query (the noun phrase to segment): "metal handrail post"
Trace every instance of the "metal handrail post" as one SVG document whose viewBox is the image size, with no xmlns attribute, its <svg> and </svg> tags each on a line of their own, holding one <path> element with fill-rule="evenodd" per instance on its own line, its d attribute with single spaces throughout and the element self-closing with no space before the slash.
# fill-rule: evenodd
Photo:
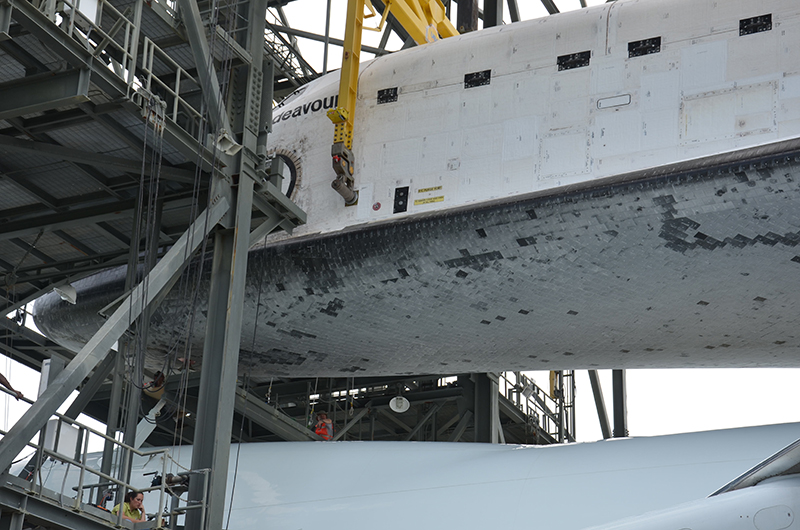
<svg viewBox="0 0 800 530">
<path fill-rule="evenodd" d="M 157 528 L 163 528 L 163 516 L 165 495 L 166 491 L 167 473 L 167 459 L 165 454 L 162 458 L 162 465 L 161 484 L 159 502 L 159 506 L 157 514 Z"/>
<path fill-rule="evenodd" d="M 209 477 L 210 469 L 204 469 L 203 472 L 204 478 L 203 497 L 203 501 L 201 515 L 201 521 L 200 530 L 204 530 L 208 500 L 208 495 Z"/>
<path fill-rule="evenodd" d="M 177 122 L 177 118 L 179 109 L 179 103 L 181 99 L 179 95 L 180 91 L 181 75 L 182 69 L 178 69 L 176 73 L 175 86 L 175 95 L 173 103 L 173 109 L 172 120 Z"/>
<path fill-rule="evenodd" d="M 88 449 L 88 434 L 84 440 L 82 453 L 81 458 L 80 474 L 79 476 L 78 491 L 76 496 L 75 509 L 80 509 L 80 505 L 82 501 L 82 494 L 85 477 L 86 469 L 86 465 Z M 83 432 L 83 429 L 80 430 Z"/>
</svg>

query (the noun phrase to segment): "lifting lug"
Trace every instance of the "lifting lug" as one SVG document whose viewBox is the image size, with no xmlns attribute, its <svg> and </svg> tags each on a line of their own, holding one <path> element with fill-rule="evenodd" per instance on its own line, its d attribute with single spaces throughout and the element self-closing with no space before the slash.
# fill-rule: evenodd
<svg viewBox="0 0 800 530">
<path fill-rule="evenodd" d="M 343 197 L 346 205 L 352 205 L 356 203 L 358 198 L 358 193 L 354 189 L 354 182 L 353 153 L 341 142 L 337 142 L 332 145 L 331 155 L 333 168 L 337 176 L 331 185 L 333 189 Z"/>
</svg>

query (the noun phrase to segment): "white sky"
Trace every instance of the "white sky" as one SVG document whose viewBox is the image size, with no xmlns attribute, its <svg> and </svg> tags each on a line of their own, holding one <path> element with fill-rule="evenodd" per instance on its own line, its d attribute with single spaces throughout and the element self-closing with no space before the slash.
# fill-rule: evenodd
<svg viewBox="0 0 800 530">
<path fill-rule="evenodd" d="M 800 409 L 796 405 L 800 400 L 800 369 L 762 369 L 691 369 L 627 370 L 627 392 L 628 428 L 631 436 L 648 436 L 800 421 Z M 578 370 L 576 381 L 577 441 L 599 440 L 602 436 L 587 370 Z M 610 423 L 613 430 L 613 406 L 611 370 L 600 370 L 600 379 Z M 536 383 L 546 390 L 549 386 L 546 372 L 531 372 Z"/>
<path fill-rule="evenodd" d="M 298 0 L 285 5 L 284 11 L 291 27 L 321 35 L 325 34 L 325 17 L 327 9 L 327 0 Z M 304 57 L 318 72 L 322 72 L 324 43 L 298 37 L 297 46 Z M 331 0 L 331 18 L 330 37 L 343 39 L 347 0 Z M 547 16 L 547 12 L 539 0 L 517 0 L 522 21 Z M 335 70 L 341 67 L 341 48 L 330 45 L 328 59 L 328 70 Z M 382 33 L 371 31 L 363 31 L 362 43 L 369 46 L 377 47 Z M 580 0 L 555 0 L 556 5 L 564 12 L 580 8 Z M 398 50 L 403 44 L 394 34 L 386 48 L 390 50 Z M 380 18 L 365 18 L 364 27 L 377 27 Z M 592 6 L 604 3 L 606 0 L 587 0 L 587 5 Z M 507 6 L 504 2 L 504 15 L 506 23 L 510 22 Z M 372 59 L 372 54 L 362 53 L 362 60 Z M 455 21 L 455 10 L 450 18 Z M 452 0 L 453 10 L 457 2 Z M 482 0 L 478 3 L 482 6 Z"/>
</svg>

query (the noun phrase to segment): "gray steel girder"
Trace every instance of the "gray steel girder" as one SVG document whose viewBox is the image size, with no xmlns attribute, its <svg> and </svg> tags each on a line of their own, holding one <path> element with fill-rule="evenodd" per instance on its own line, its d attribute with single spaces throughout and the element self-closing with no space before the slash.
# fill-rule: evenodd
<svg viewBox="0 0 800 530">
<path fill-rule="evenodd" d="M 48 73 L 25 78 L 0 85 L 3 96 L 0 100 L 0 119 L 7 119 L 55 109 L 77 103 L 88 101 L 90 70 L 86 68 L 69 70 L 55 74 Z"/>
<path fill-rule="evenodd" d="M 227 473 L 241 332 L 250 220 L 253 192 L 253 180 L 242 175 L 235 197 L 235 227 L 218 232 L 215 236 L 204 350 L 197 418 L 195 443 L 192 458 L 192 469 L 212 469 L 206 502 L 207 506 L 206 528 L 222 528 Z M 187 513 L 186 527 L 202 529 L 202 514 L 194 512 Z M 189 501 L 199 501 L 203 499 L 202 484 L 190 484 Z"/>
<path fill-rule="evenodd" d="M 207 115 L 213 127 L 217 130 L 223 128 L 230 132 L 231 128 L 229 120 L 222 97 L 216 71 L 213 65 L 206 37 L 197 2 L 193 0 L 177 0 L 191 47 L 201 85 L 204 98 L 209 109 Z"/>
<path fill-rule="evenodd" d="M 319 441 L 323 439 L 274 407 L 266 404 L 256 396 L 237 388 L 235 402 L 235 411 L 287 441 Z"/>
<path fill-rule="evenodd" d="M 83 226 L 109 221 L 129 218 L 133 213 L 136 203 L 135 199 L 124 200 L 103 205 L 95 206 L 42 216 L 32 219 L 26 219 L 6 223 L 0 226 L 0 240 L 6 240 L 18 237 L 23 237 L 37 234 L 41 230 L 48 232 L 52 230 Z M 191 198 L 179 195 L 166 198 L 165 206 L 167 210 L 177 208 L 191 208 Z M 122 248 L 127 249 L 128 244 L 122 244 Z M 189 191 L 183 195 L 190 195 Z"/>
<path fill-rule="evenodd" d="M 127 329 L 130 322 L 136 319 L 176 274 L 180 272 L 185 261 L 202 242 L 208 233 L 230 208 L 226 199 L 218 198 L 191 226 L 143 281 L 133 291 L 62 372 L 0 442 L 0 469 L 6 469 L 27 443 L 34 436 L 69 395 L 107 355 L 111 348 Z"/>
<path fill-rule="evenodd" d="M 608 439 L 612 437 L 611 429 L 608 415 L 597 370 L 589 370 L 589 376 L 596 407 L 601 428 L 602 435 L 604 439 Z"/>
<path fill-rule="evenodd" d="M 0 489 L 0 509 L 2 513 L 2 519 L 9 518 L 19 519 L 24 517 L 27 526 L 32 527 L 37 525 L 56 530 L 72 530 L 76 528 L 87 530 L 108 530 L 111 526 L 111 516 L 107 512 L 103 512 L 98 508 L 87 506 L 87 510 L 96 514 L 66 510 L 57 503 L 43 496 L 33 496 L 24 491 L 24 487 L 21 483 L 18 487 L 6 486 Z M 23 482 L 15 477 L 3 476 L 3 482 L 8 481 L 12 483 Z"/>
<path fill-rule="evenodd" d="M 284 33 L 291 36 L 295 36 L 319 42 L 325 42 L 326 36 L 285 26 L 278 25 L 269 23 L 269 29 L 276 33 Z M 362 45 L 360 49 L 364 52 L 371 53 L 377 56 L 384 55 L 389 53 L 385 50 L 366 45 Z M 344 41 L 333 37 L 328 37 L 328 43 L 339 46 L 344 46 Z"/>
<path fill-rule="evenodd" d="M 106 64 L 93 56 L 91 51 L 87 50 L 84 44 L 69 38 L 29 2 L 16 0 L 0 0 L 0 22 L 2 22 L 2 13 L 6 10 L 10 11 L 14 20 L 38 39 L 51 51 L 77 69 L 91 68 L 91 82 L 107 94 L 111 100 L 133 97 L 125 80 L 109 69 Z M 204 171 L 212 170 L 213 153 L 198 143 L 198 139 L 193 137 L 185 130 L 170 120 L 164 122 L 164 139 L 190 160 L 196 160 L 200 162 Z M 139 110 L 134 108 L 135 103 L 128 103 L 131 109 Z M 137 168 L 135 174 L 139 173 L 141 168 Z"/>
<path fill-rule="evenodd" d="M 85 151 L 79 151 L 75 149 L 58 145 L 0 136 L 0 148 L 22 152 L 28 152 L 33 151 L 40 155 L 58 158 L 58 159 L 87 164 L 94 166 L 130 172 L 134 174 L 144 174 L 148 176 L 154 172 L 148 165 L 143 166 L 140 161 L 116 157 Z M 163 166 L 158 170 L 161 178 L 191 184 L 195 182 L 195 171 Z"/>
</svg>

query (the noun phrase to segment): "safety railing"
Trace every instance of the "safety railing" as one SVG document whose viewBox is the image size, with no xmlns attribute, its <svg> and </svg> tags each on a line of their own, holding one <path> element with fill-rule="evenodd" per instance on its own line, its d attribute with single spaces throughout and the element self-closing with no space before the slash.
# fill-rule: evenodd
<svg viewBox="0 0 800 530">
<path fill-rule="evenodd" d="M 532 428 L 546 433 L 558 442 L 575 441 L 571 426 L 573 424 L 570 415 L 574 409 L 571 402 L 573 393 L 571 387 L 565 389 L 563 384 L 556 386 L 556 395 L 552 396 L 537 385 L 531 378 L 520 372 L 504 372 L 499 375 L 499 392 L 515 405 L 528 418 Z M 568 376 L 572 383 L 571 372 Z"/>
<path fill-rule="evenodd" d="M 170 527 L 174 528 L 179 517 L 189 510 L 202 509 L 201 519 L 205 521 L 207 492 L 210 471 L 206 469 L 193 471 L 186 469 L 173 459 L 168 448 L 148 450 L 139 450 L 56 412 L 40 432 L 39 443 L 29 442 L 26 447 L 34 450 L 23 470 L 22 478 L 26 480 L 26 494 L 46 498 L 65 509 L 98 519 L 98 509 L 105 510 L 105 492 L 115 493 L 120 506 L 127 492 L 136 491 L 141 493 L 158 492 L 158 510 L 149 516 L 149 524 L 143 526 L 158 529 Z M 181 505 L 181 498 L 176 493 L 170 470 L 179 470 L 177 477 L 200 476 L 203 482 L 202 500 Z M 160 480 L 153 480 L 150 487 L 135 487 L 129 482 L 120 478 L 129 476 L 134 466 L 134 459 L 142 459 L 149 463 L 160 460 L 159 468 L 144 474 L 156 474 Z M 94 443 L 111 444 L 114 466 L 102 466 L 102 453 L 92 448 Z M 107 516 L 101 519 L 118 527 L 122 526 L 122 509 L 114 516 Z M 19 402 L 34 403 L 24 397 Z M 4 437 L 8 433 L 0 429 L 0 434 Z M 119 471 L 119 477 L 114 476 L 114 470 Z M 165 503 L 171 498 L 170 507 Z M 0 389 L 9 394 L 6 389 Z"/>
<path fill-rule="evenodd" d="M 143 45 L 142 84 L 147 93 L 156 95 L 166 102 L 167 110 L 167 117 L 179 124 L 189 132 L 195 132 L 199 130 L 202 119 L 202 113 L 180 95 L 187 91 L 196 91 L 200 89 L 200 83 L 149 38 L 145 36 Z M 162 72 L 156 72 L 157 65 Z"/>
<path fill-rule="evenodd" d="M 107 0 L 33 0 L 33 5 L 71 38 L 83 43 L 91 54 L 102 61 L 130 87 L 134 85 L 138 38 L 138 18 L 142 14 L 130 6 L 123 14 Z"/>
<path fill-rule="evenodd" d="M 142 2 L 133 2 L 121 12 L 108 0 L 31 0 L 32 4 L 69 37 L 83 44 L 91 55 L 101 61 L 126 84 L 128 96 L 146 112 L 154 96 L 167 103 L 166 116 L 198 140 L 202 136 L 200 98 L 195 106 L 183 97 L 188 92 L 199 94 L 200 83 L 165 52 L 140 31 Z M 159 9 L 168 16 L 177 17 L 175 2 L 170 0 L 156 0 Z M 141 62 L 137 65 L 139 46 L 143 38 Z"/>
</svg>

